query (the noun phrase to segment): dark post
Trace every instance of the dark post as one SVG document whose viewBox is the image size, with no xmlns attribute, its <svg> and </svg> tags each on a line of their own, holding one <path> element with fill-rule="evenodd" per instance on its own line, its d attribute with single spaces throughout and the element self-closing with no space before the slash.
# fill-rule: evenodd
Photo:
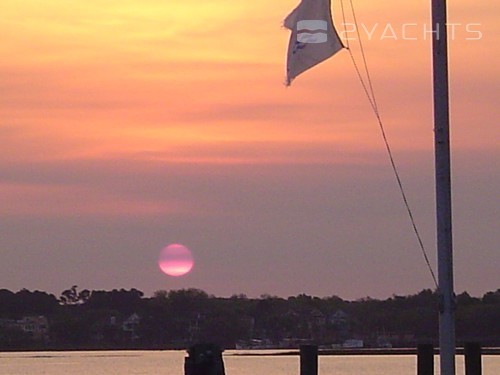
<svg viewBox="0 0 500 375">
<path fill-rule="evenodd" d="M 185 375 L 225 375 L 225 371 L 222 356 L 222 350 L 216 344 L 198 344 L 191 347 L 187 350 L 189 355 L 185 360 L 184 369 Z"/>
<path fill-rule="evenodd" d="M 417 375 L 434 375 L 434 349 L 432 344 L 418 344 L 417 368 Z"/>
<path fill-rule="evenodd" d="M 482 370 L 481 347 L 479 343 L 466 343 L 464 348 L 465 360 L 466 375 L 482 375 Z"/>
<path fill-rule="evenodd" d="M 452 202 L 451 191 L 451 161 L 449 91 L 447 12 L 447 0 L 432 0 L 433 59 L 434 103 L 435 168 L 437 235 L 439 298 L 439 338 L 441 375 L 456 375 L 455 360 L 455 348 L 456 344 L 455 331 L 455 302 L 453 268 Z"/>
<path fill-rule="evenodd" d="M 300 375 L 318 375 L 318 347 L 314 345 L 301 345 L 300 348 Z"/>
</svg>

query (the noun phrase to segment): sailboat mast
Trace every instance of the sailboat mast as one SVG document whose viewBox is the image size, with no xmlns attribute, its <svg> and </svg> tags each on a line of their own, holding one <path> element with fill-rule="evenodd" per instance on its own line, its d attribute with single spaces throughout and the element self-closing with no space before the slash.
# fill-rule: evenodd
<svg viewBox="0 0 500 375">
<path fill-rule="evenodd" d="M 448 49 L 447 26 L 447 7 L 446 0 L 432 0 L 433 54 L 434 109 L 435 135 L 436 202 L 437 226 L 438 271 L 439 275 L 439 335 L 441 375 L 455 375 L 455 302 L 453 272 L 452 214 L 451 191 L 450 137 L 449 103 Z"/>
</svg>

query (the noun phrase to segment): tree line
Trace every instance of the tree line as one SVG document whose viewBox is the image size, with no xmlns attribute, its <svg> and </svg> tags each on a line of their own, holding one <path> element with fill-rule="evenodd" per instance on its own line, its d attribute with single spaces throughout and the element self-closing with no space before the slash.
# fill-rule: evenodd
<svg viewBox="0 0 500 375">
<path fill-rule="evenodd" d="M 226 348 L 234 348 L 237 343 L 265 343 L 274 347 L 292 347 L 304 342 L 312 342 L 325 346 L 340 345 L 348 339 L 362 340 L 365 346 L 413 346 L 422 342 L 430 342 L 437 345 L 439 296 L 429 289 L 410 296 L 396 296 L 383 300 L 369 298 L 347 301 L 335 295 L 321 298 L 303 294 L 286 298 L 264 295 L 259 298 L 249 298 L 244 295 L 234 295 L 228 298 L 217 297 L 197 289 L 158 291 L 151 297 L 136 289 L 79 291 L 77 285 L 63 291 L 59 297 L 42 291 L 23 290 L 16 292 L 0 289 L 0 350 L 39 349 L 112 349 L 127 348 L 152 349 L 185 348 L 196 342 L 214 342 Z M 500 289 L 474 298 L 465 292 L 456 297 L 457 337 L 459 342 L 476 341 L 488 346 L 500 346 Z M 25 317 L 45 317 L 40 324 Z"/>
</svg>

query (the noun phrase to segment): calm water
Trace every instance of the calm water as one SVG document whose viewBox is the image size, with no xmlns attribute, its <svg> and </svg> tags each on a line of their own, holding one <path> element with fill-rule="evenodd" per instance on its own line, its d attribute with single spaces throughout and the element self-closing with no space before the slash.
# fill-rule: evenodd
<svg viewBox="0 0 500 375">
<path fill-rule="evenodd" d="M 183 367 L 185 352 L 139 351 L 135 352 L 127 351 L 116 351 L 112 352 L 47 352 L 25 353 L 0 353 L 0 375 L 120 375 L 129 374 L 152 375 L 183 375 Z M 416 375 L 416 358 L 412 356 L 324 356 L 320 358 L 320 375 Z M 233 351 L 224 352 L 224 359 L 227 375 L 299 375 L 299 358 L 295 356 L 275 357 L 241 357 L 235 356 Z M 485 356 L 483 364 L 484 368 L 484 375 L 500 375 L 500 356 Z M 463 364 L 463 357 L 458 357 L 457 364 L 457 375 L 464 375 Z"/>
</svg>

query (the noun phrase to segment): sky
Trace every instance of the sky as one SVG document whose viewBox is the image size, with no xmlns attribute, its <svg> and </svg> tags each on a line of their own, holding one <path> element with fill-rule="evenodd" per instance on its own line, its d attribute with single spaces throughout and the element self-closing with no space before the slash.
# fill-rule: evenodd
<svg viewBox="0 0 500 375">
<path fill-rule="evenodd" d="M 157 290 L 198 288 L 221 297 L 234 294 L 291 296 L 303 293 L 319 296 L 337 295 L 349 299 L 414 293 L 434 286 L 404 208 L 376 122 L 346 50 L 298 77 L 289 88 L 285 87 L 285 62 L 289 33 L 281 23 L 298 1 L 188 0 L 2 0 L 0 12 L 0 288 L 42 290 L 57 294 L 73 285 L 89 289 L 137 288 L 150 295 Z M 454 24 L 450 47 L 455 290 L 478 295 L 500 288 L 498 195 L 499 187 L 499 16 L 495 3 L 454 0 L 449 7 L 449 20 Z M 360 0 L 353 2 L 381 114 L 418 225 L 434 269 L 436 265 L 431 59 L 429 26 L 430 2 L 376 2 Z M 157 261 L 163 247 L 177 242 L 192 250 L 195 266 L 186 277 L 168 277 L 160 271 Z M 345 34 L 338 0 L 333 1 L 333 14 L 340 35 L 356 39 L 356 33 Z M 353 52 L 361 62 L 356 40 L 351 41 Z M 347 29 L 352 31 L 352 15 L 347 13 Z"/>
</svg>

